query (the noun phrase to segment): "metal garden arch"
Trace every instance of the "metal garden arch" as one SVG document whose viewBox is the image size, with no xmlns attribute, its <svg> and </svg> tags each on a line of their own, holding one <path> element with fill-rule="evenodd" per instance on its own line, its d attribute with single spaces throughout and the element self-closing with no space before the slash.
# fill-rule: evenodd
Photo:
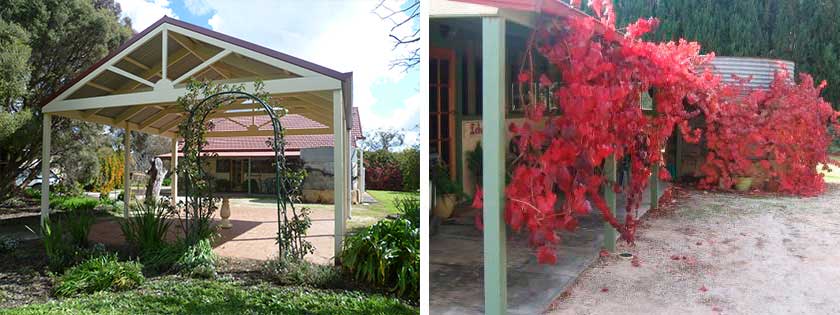
<svg viewBox="0 0 840 315">
<path fill-rule="evenodd" d="M 292 225 L 299 219 L 299 215 L 289 194 L 288 182 L 283 177 L 287 172 L 285 162 L 285 144 L 282 127 L 277 112 L 261 98 L 253 94 L 241 91 L 224 91 L 212 94 L 206 97 L 195 106 L 188 110 L 188 116 L 185 121 L 187 126 L 198 124 L 203 126 L 212 110 L 202 110 L 208 102 L 216 102 L 211 108 L 216 109 L 235 101 L 250 101 L 259 103 L 271 120 L 273 131 L 271 146 L 274 151 L 275 177 L 275 195 L 278 219 L 278 243 L 280 257 L 289 256 L 302 259 L 306 252 L 301 233 L 296 233 Z M 185 199 L 186 221 L 189 226 L 189 209 L 200 208 L 202 204 L 201 192 L 195 190 L 194 184 L 206 178 L 206 174 L 201 162 L 200 153 L 203 146 L 205 129 L 201 128 L 198 136 L 185 137 L 183 152 L 186 167 L 193 167 L 197 172 L 197 178 L 193 178 L 193 174 L 185 173 Z M 212 191 L 208 186 L 210 202 L 215 202 Z M 194 152 L 199 156 L 187 157 L 187 152 Z M 291 209 L 291 222 L 288 216 Z M 287 242 L 288 248 L 283 247 Z"/>
</svg>

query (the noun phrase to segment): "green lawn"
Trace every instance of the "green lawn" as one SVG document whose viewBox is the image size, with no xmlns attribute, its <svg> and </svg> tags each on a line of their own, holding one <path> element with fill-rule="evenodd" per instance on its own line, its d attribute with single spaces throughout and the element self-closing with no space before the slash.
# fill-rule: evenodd
<svg viewBox="0 0 840 315">
<path fill-rule="evenodd" d="M 821 166 L 817 166 L 820 168 L 820 172 L 824 174 L 824 178 L 827 183 L 840 183 L 840 167 L 829 165 L 832 171 L 830 172 L 821 170 Z M 831 157 L 836 160 L 840 160 L 840 155 L 835 155 Z"/>
<path fill-rule="evenodd" d="M 367 193 L 369 194 L 379 202 L 372 204 L 367 208 L 371 211 L 382 212 L 380 213 L 388 214 L 399 213 L 395 205 L 395 201 L 400 198 L 411 197 L 419 198 L 419 192 L 406 192 L 390 191 L 368 190 Z"/>
<path fill-rule="evenodd" d="M 380 220 L 390 214 L 394 214 L 398 213 L 394 202 L 399 198 L 404 197 L 414 197 L 419 199 L 419 192 L 405 192 L 389 191 L 367 190 L 368 193 L 379 202 L 366 205 L 354 205 L 352 210 L 353 220 L 348 222 L 348 229 L 351 231 L 358 228 L 368 226 Z"/>
<path fill-rule="evenodd" d="M 293 287 L 278 287 L 265 284 L 245 286 L 231 282 L 167 277 L 146 282 L 140 289 L 117 293 L 103 292 L 81 297 L 65 299 L 6 310 L 0 310 L 0 314 L 16 315 L 21 314 L 419 314 L 418 308 L 407 305 L 397 299 L 351 291 L 335 291 Z"/>
</svg>

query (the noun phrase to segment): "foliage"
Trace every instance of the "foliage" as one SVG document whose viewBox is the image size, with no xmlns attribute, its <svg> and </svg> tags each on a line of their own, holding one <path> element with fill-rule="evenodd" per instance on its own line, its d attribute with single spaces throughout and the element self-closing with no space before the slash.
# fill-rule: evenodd
<svg viewBox="0 0 840 315">
<path fill-rule="evenodd" d="M 19 243 L 18 239 L 5 235 L 0 235 L 0 254 L 5 253 L 14 252 L 18 247 Z"/>
<path fill-rule="evenodd" d="M 41 189 L 31 188 L 25 188 L 23 192 L 24 196 L 28 197 L 27 198 L 39 200 L 41 199 Z"/>
<path fill-rule="evenodd" d="M 238 314 L 247 311 L 253 314 L 311 314 L 315 315 L 342 314 L 419 314 L 419 310 L 404 303 L 397 299 L 351 291 L 323 290 L 293 287 L 279 287 L 262 284 L 253 286 L 213 280 L 185 279 L 178 277 L 166 277 L 148 281 L 137 290 L 114 293 L 107 292 L 39 304 L 33 304 L 5 311 L 10 315 L 47 314 L 124 314 Z"/>
<path fill-rule="evenodd" d="M 413 226 L 409 220 L 402 219 L 390 220 L 385 219 L 345 239 L 341 259 L 343 264 L 357 280 L 388 288 L 400 296 L 408 299 L 415 300 L 419 298 L 420 246 L 419 229 Z"/>
<path fill-rule="evenodd" d="M 413 197 L 401 197 L 397 199 L 396 198 L 395 203 L 396 207 L 400 214 L 400 218 L 403 218 L 411 222 L 412 226 L 419 229 L 420 223 L 420 202 L 419 198 Z"/>
<path fill-rule="evenodd" d="M 114 151 L 108 150 L 99 155 L 99 163 L 100 167 L 98 176 L 94 179 L 93 183 L 96 190 L 102 194 L 107 194 L 114 190 L 114 189 L 122 187 L 124 183 L 125 170 L 124 153 L 121 151 Z"/>
<path fill-rule="evenodd" d="M 330 265 L 320 265 L 304 260 L 298 260 L 287 258 L 276 257 L 266 262 L 263 267 L 263 272 L 270 278 L 279 284 L 284 285 L 306 286 L 317 288 L 342 288 L 343 282 L 341 270 L 334 266 Z"/>
<path fill-rule="evenodd" d="M 441 194 L 462 194 L 462 189 L 458 183 L 452 179 L 446 166 L 439 163 L 434 165 L 431 173 L 432 183 L 435 187 L 436 193 Z"/>
<path fill-rule="evenodd" d="M 186 247 L 186 249 L 175 263 L 175 267 L 182 274 L 202 278 L 214 278 L 216 275 L 216 264 L 217 258 L 213 250 L 210 239 L 202 239 L 195 244 Z"/>
<path fill-rule="evenodd" d="M 93 246 L 81 247 L 81 235 L 88 235 L 83 233 L 84 229 L 79 227 L 67 227 L 66 220 L 54 220 L 49 217 L 42 221 L 41 232 L 42 239 L 48 261 L 49 268 L 54 271 L 60 271 L 67 267 L 91 257 L 99 256 L 104 252 L 104 248 L 99 244 Z M 89 225 L 86 230 L 89 231 Z M 72 232 L 77 235 L 71 235 Z M 85 244 L 87 242 L 85 237 Z"/>
<path fill-rule="evenodd" d="M 379 129 L 370 132 L 365 136 L 365 140 L 361 144 L 362 148 L 368 151 L 390 151 L 394 148 L 404 145 L 404 130 L 388 129 Z"/>
<path fill-rule="evenodd" d="M 725 188 L 731 187 L 739 177 L 753 177 L 753 187 L 764 189 L 765 182 L 769 189 L 797 195 L 811 196 L 821 194 L 825 189 L 825 182 L 816 167 L 823 165 L 824 170 L 829 170 L 828 164 L 840 164 L 831 160 L 828 150 L 833 138 L 828 129 L 840 127 L 840 112 L 833 111 L 830 105 L 819 96 L 826 83 L 815 86 L 812 77 L 801 73 L 799 84 L 794 83 L 787 72 L 778 72 L 769 90 L 753 90 L 746 96 L 733 99 L 723 106 L 726 110 L 719 111 L 707 118 L 706 143 L 709 151 L 705 163 L 701 169 L 706 176 L 700 183 L 701 187 L 708 188 L 716 185 Z"/>
<path fill-rule="evenodd" d="M 0 113 L 0 149 L 4 154 L 4 163 L 0 164 L 0 199 L 4 199 L 13 193 L 15 180 L 28 169 L 40 169 L 42 115 L 39 111 L 47 97 L 53 94 L 74 76 L 118 46 L 133 33 L 126 20 L 121 20 L 119 6 L 106 4 L 114 1 L 62 0 L 43 0 L 25 1 L 15 0 L 6 2 L 0 7 L 0 55 L 3 63 L 0 67 L 2 87 Z M 95 165 L 95 154 L 90 154 L 101 142 L 102 129 L 91 124 L 76 122 L 60 117 L 52 117 L 52 151 L 56 165 L 68 169 L 66 173 L 70 181 L 84 180 L 74 176 L 92 174 L 81 170 Z M 36 174 L 32 173 L 25 182 L 29 182 Z"/>
<path fill-rule="evenodd" d="M 478 142 L 473 150 L 469 151 L 466 156 L 468 168 L 472 176 L 476 179 L 477 184 L 482 177 L 483 168 L 483 150 L 480 142 Z"/>
<path fill-rule="evenodd" d="M 58 270 L 67 265 L 68 253 L 67 245 L 63 241 L 63 231 L 60 224 L 53 224 L 50 218 L 47 218 L 42 221 L 41 230 L 42 240 L 44 244 L 45 250 L 49 265 L 51 270 Z"/>
<path fill-rule="evenodd" d="M 399 163 L 396 158 L 395 154 L 389 151 L 380 150 L 378 151 L 371 151 L 364 154 L 366 189 L 381 190 L 402 191 L 404 182 Z"/>
<path fill-rule="evenodd" d="M 511 124 L 509 129 L 514 135 L 514 162 L 505 193 L 506 200 L 504 218 L 514 231 L 528 230 L 531 244 L 537 248 L 537 258 L 540 263 L 555 263 L 560 230 L 575 230 L 578 216 L 587 214 L 593 209 L 599 210 L 606 221 L 618 231 L 623 239 L 630 243 L 634 241 L 637 211 L 653 167 L 660 167 L 663 160 L 661 149 L 677 125 L 688 142 L 698 142 L 700 130 L 690 130 L 687 120 L 702 113 L 708 114 L 717 108 L 720 79 L 709 72 L 697 74 L 694 69 L 714 56 L 699 56 L 700 45 L 682 40 L 658 44 L 645 41 L 638 38 L 658 25 L 656 19 L 642 19 L 628 26 L 622 35 L 615 30 L 615 15 L 611 1 L 589 1 L 594 17 L 575 16 L 548 18 L 541 21 L 528 43 L 518 78 L 519 83 L 555 88 L 551 95 L 558 106 L 556 112 L 548 109 L 546 104 L 534 101 L 526 106 L 526 122 Z M 611 154 L 618 160 L 630 156 L 630 185 L 624 190 L 626 213 L 625 222 L 619 222 L 602 197 L 602 185 L 617 191 L 622 187 L 606 180 L 599 168 Z M 645 115 L 641 108 L 641 94 L 651 92 L 656 105 L 655 115 Z M 543 73 L 534 73 L 534 59 L 544 58 L 548 69 Z M 474 206 L 482 206 L 482 196 L 477 192 Z M 535 100 L 534 95 L 521 95 L 523 100 Z M 662 177 L 668 177 L 667 171 L 662 168 Z"/>
<path fill-rule="evenodd" d="M 90 244 L 88 238 L 91 228 L 95 221 L 95 217 L 93 213 L 93 209 L 98 203 L 96 200 L 90 199 L 85 200 L 94 200 L 92 207 L 89 202 L 81 203 L 70 203 L 71 206 L 63 223 L 68 234 L 70 245 L 77 248 L 87 248 Z"/>
<path fill-rule="evenodd" d="M 773 0 L 709 1 L 669 1 L 621 0 L 616 7 L 621 25 L 625 25 L 639 18 L 656 17 L 662 24 L 647 37 L 655 41 L 666 41 L 682 38 L 702 43 L 704 52 L 712 52 L 726 56 L 760 57 L 786 59 L 796 62 L 798 71 L 811 73 L 817 81 L 840 82 L 840 24 L 836 23 L 836 18 L 840 12 L 840 6 L 837 1 L 823 1 L 811 0 L 795 1 Z M 828 85 L 824 91 L 825 98 L 835 104 L 835 110 L 840 102 L 840 85 Z"/>
<path fill-rule="evenodd" d="M 120 222 L 120 226 L 127 243 L 130 245 L 142 256 L 159 252 L 166 244 L 166 236 L 172 224 L 171 217 L 173 217 L 175 210 L 167 198 L 155 203 L 142 203 L 136 201 L 134 207 L 131 208 L 131 215 Z"/>
<path fill-rule="evenodd" d="M 27 82 L 29 78 L 29 66 L 27 62 L 31 53 L 31 48 L 27 45 L 28 39 L 28 35 L 26 31 L 18 25 L 0 19 L 0 100 L 5 105 L 11 103 L 10 99 L 15 98 L 25 93 Z M 8 136 L 7 131 L 17 129 L 16 127 L 2 124 L 4 128 L 0 130 L 0 139 Z"/>
<path fill-rule="evenodd" d="M 57 280 L 54 289 L 56 295 L 62 297 L 68 297 L 86 293 L 92 293 L 105 290 L 116 291 L 121 291 L 131 289 L 136 287 L 143 283 L 145 279 L 142 273 L 142 265 L 137 262 L 120 262 L 115 254 L 111 254 L 89 259 L 65 271 Z"/>
<path fill-rule="evenodd" d="M 415 191 L 419 190 L 420 182 L 420 152 L 419 148 L 410 147 L 396 153 L 396 159 L 399 163 L 399 167 L 402 177 L 402 191 Z"/>
</svg>

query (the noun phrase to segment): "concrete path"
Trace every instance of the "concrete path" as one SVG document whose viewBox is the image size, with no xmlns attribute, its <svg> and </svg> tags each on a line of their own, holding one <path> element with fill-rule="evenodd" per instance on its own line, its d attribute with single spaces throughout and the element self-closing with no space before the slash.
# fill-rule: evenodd
<svg viewBox="0 0 840 315">
<path fill-rule="evenodd" d="M 558 251 L 558 263 L 554 265 L 541 265 L 537 263 L 534 249 L 528 245 L 527 233 L 515 233 L 508 230 L 507 252 L 508 266 L 508 314 L 539 314 L 548 309 L 552 302 L 566 290 L 582 272 L 595 262 L 604 243 L 604 222 L 599 213 L 593 213 L 579 219 L 579 228 L 573 233 L 561 232 L 561 245 Z M 461 217 L 440 226 L 438 233 L 430 238 L 430 314 L 452 315 L 459 314 L 482 314 L 484 310 L 483 265 L 483 234 L 473 226 L 471 217 L 465 218 Z M 650 208 L 649 192 L 645 192 L 639 211 L 641 215 Z M 620 210 L 617 215 L 623 220 L 624 211 Z M 661 191 L 668 185 L 660 183 Z M 623 209 L 623 202 L 619 202 L 618 208 Z M 619 194 L 617 200 L 624 200 Z"/>
</svg>

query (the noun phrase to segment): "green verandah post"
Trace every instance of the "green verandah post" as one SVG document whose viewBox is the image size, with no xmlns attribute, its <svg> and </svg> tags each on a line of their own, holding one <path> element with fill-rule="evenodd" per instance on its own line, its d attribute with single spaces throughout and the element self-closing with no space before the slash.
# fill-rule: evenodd
<svg viewBox="0 0 840 315">
<path fill-rule="evenodd" d="M 505 20 L 500 17 L 482 17 L 483 114 L 483 128 L 482 145 L 484 146 L 483 167 L 484 206 L 483 210 L 484 226 L 483 236 L 484 244 L 484 295 L 485 314 L 494 315 L 505 314 L 507 309 L 506 231 L 503 217 L 506 139 L 504 124 L 505 118 L 505 48 Z"/>
<path fill-rule="evenodd" d="M 650 195 L 650 209 L 658 208 L 659 186 L 659 176 L 660 168 L 659 164 L 651 165 L 651 174 L 649 179 Z M 652 114 L 655 118 L 658 115 L 655 100 L 652 104 Z M 662 152 L 652 152 L 653 154 L 662 155 Z"/>
<path fill-rule="evenodd" d="M 604 170 L 606 178 L 606 182 L 603 184 L 604 196 L 605 200 L 614 216 L 616 213 L 616 196 L 612 186 L 616 181 L 616 169 L 617 163 L 615 154 L 611 154 L 605 161 L 604 166 Z M 617 235 L 616 231 L 609 223 L 605 222 L 604 225 L 604 248 L 610 252 L 615 251 Z"/>
</svg>

